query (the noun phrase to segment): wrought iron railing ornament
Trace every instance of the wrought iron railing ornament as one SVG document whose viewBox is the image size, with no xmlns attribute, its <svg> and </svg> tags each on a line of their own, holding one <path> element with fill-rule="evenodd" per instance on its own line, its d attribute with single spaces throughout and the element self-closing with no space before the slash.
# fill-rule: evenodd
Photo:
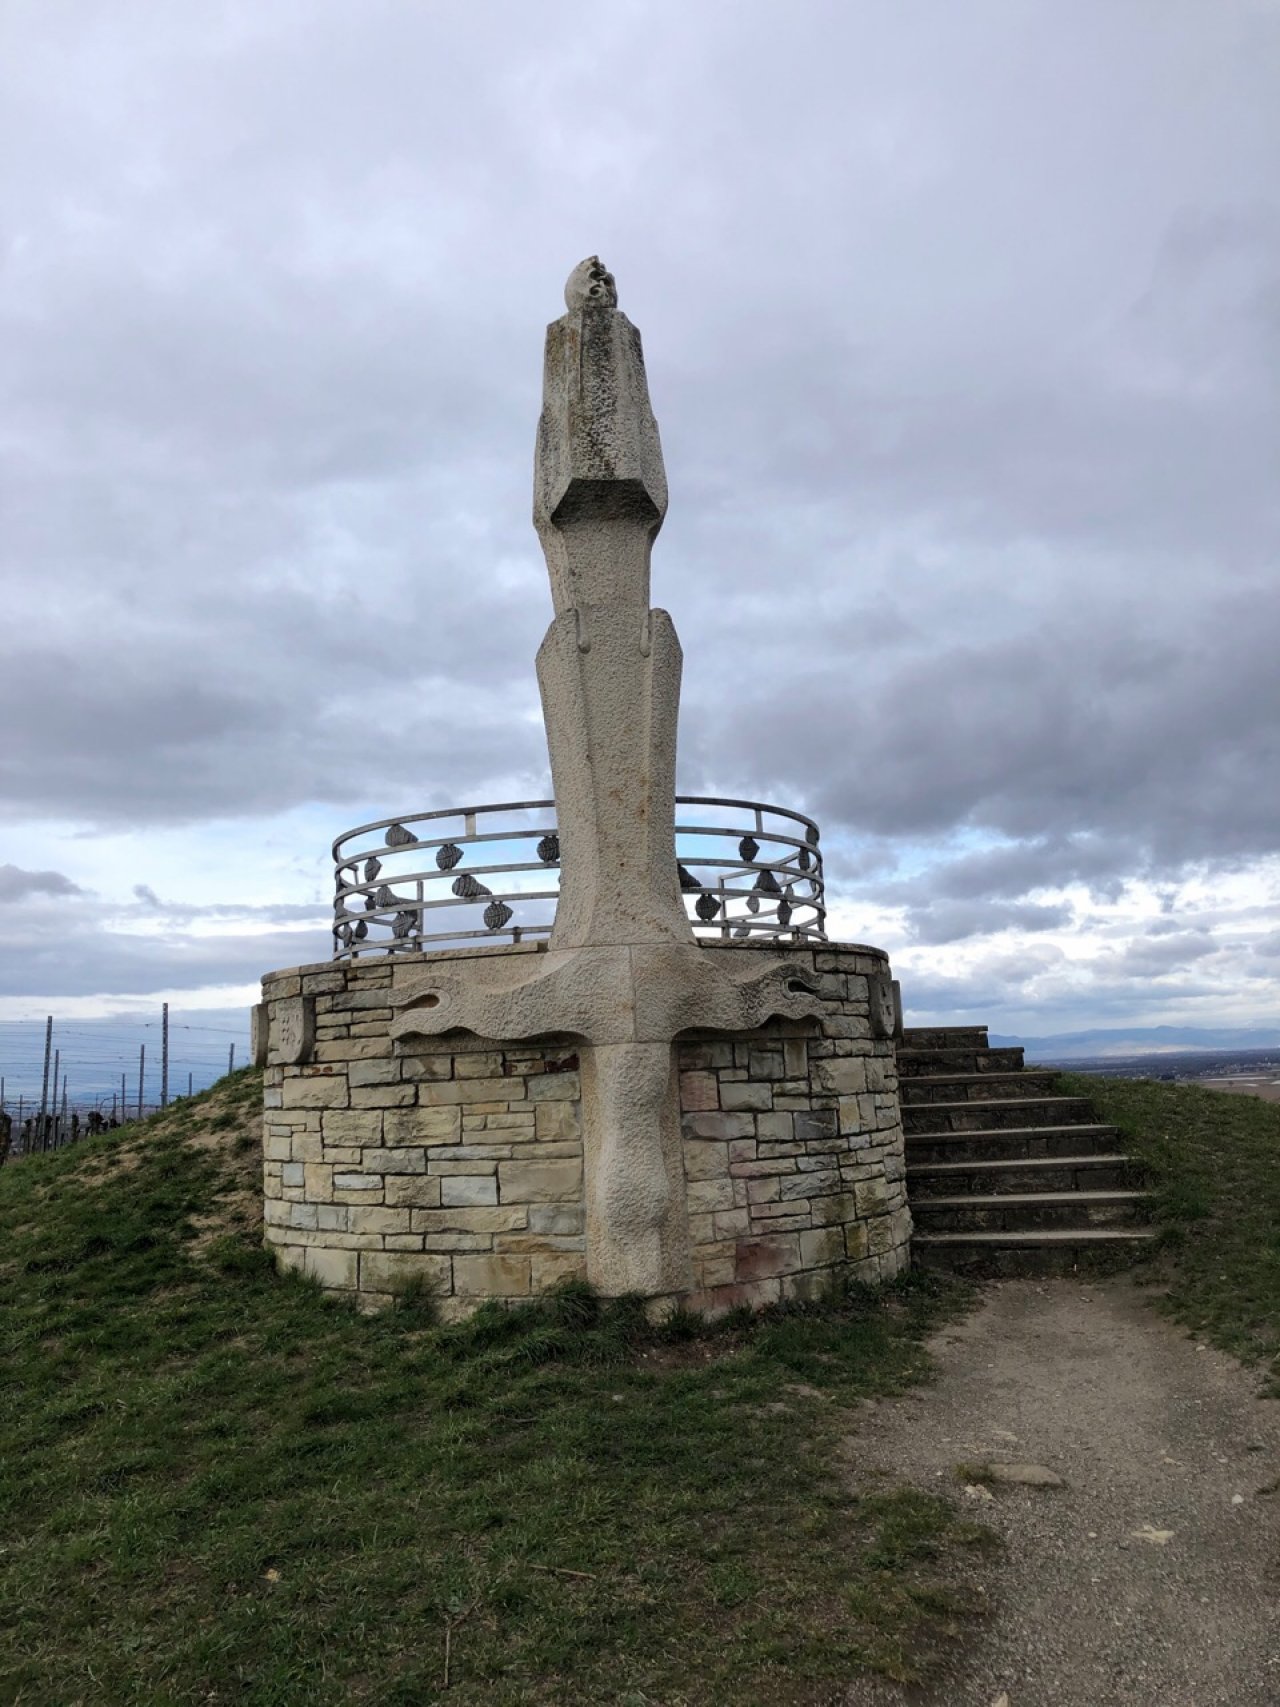
<svg viewBox="0 0 1280 1707">
<path fill-rule="evenodd" d="M 347 831 L 335 841 L 334 957 L 340 959 L 459 946 L 476 941 L 535 941 L 550 936 L 558 893 L 559 844 L 552 800 L 442 810 L 376 821 Z M 818 825 L 800 813 L 754 801 L 677 796 L 676 851 L 678 877 L 696 935 L 705 939 L 825 941 L 825 900 Z M 705 808 L 696 817 L 733 819 L 722 823 L 682 821 L 682 809 Z"/>
</svg>

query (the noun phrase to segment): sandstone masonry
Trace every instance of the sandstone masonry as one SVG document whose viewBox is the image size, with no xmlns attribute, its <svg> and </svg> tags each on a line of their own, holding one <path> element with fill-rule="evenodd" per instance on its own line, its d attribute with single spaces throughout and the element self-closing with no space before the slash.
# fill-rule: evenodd
<svg viewBox="0 0 1280 1707">
<path fill-rule="evenodd" d="M 500 1044 L 463 1033 L 392 1043 L 390 1021 L 427 963 L 539 951 L 524 945 L 304 967 L 267 976 L 256 1020 L 256 1051 L 266 1067 L 264 1170 L 267 1239 L 280 1261 L 373 1309 L 414 1281 L 429 1286 L 447 1320 L 464 1316 L 486 1299 L 519 1300 L 586 1270 L 585 1192 L 578 1040 L 567 1036 Z M 883 1013 L 888 964 L 880 950 L 851 945 L 779 949 L 819 986 L 820 1017 L 775 1020 L 738 1035 L 692 1030 L 675 1039 L 691 1271 L 671 1300 L 711 1313 L 813 1293 L 839 1264 L 874 1283 L 907 1266 L 910 1234 L 893 1041 Z M 708 944 L 707 955 L 752 952 Z"/>
</svg>

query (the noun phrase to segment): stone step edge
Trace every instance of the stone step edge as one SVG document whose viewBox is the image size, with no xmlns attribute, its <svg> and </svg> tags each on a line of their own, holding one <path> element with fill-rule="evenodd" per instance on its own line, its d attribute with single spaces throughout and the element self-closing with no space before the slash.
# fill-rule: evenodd
<svg viewBox="0 0 1280 1707">
<path fill-rule="evenodd" d="M 976 1140 L 1058 1136 L 1069 1133 L 1074 1135 L 1115 1136 L 1115 1127 L 1102 1124 L 1079 1123 L 1066 1125 L 1048 1124 L 1042 1126 L 982 1128 L 965 1131 L 910 1132 L 903 1135 L 908 1148 L 914 1143 L 962 1142 Z"/>
<path fill-rule="evenodd" d="M 1152 1195 L 1149 1191 L 1127 1188 L 1114 1188 L 970 1195 L 927 1197 L 914 1200 L 911 1206 L 914 1212 L 918 1209 L 1003 1209 L 1135 1203 L 1151 1200 Z"/>
<path fill-rule="evenodd" d="M 1014 1080 L 1022 1084 L 1027 1078 L 1057 1076 L 1059 1070 L 1052 1068 L 1028 1069 L 1009 1068 L 975 1073 L 948 1072 L 925 1075 L 914 1075 L 904 1082 L 909 1085 L 958 1084 L 986 1084 L 997 1083 L 1003 1080 Z"/>
<path fill-rule="evenodd" d="M 1132 1156 L 1117 1152 L 1058 1157 L 1001 1158 L 976 1161 L 908 1162 L 905 1169 L 907 1177 L 953 1173 L 957 1175 L 982 1171 L 997 1172 L 1004 1170 L 1075 1168 L 1139 1165 Z M 945 1136 L 972 1136 L 965 1134 L 949 1134 Z"/>
<path fill-rule="evenodd" d="M 915 1104 L 917 1108 L 949 1112 L 960 1110 L 974 1111 L 989 1107 L 1016 1108 L 1021 1106 L 1062 1105 L 1088 1105 L 1088 1098 L 1075 1096 L 1034 1095 L 1024 1098 L 998 1098 L 986 1099 L 976 1098 L 958 1102 Z"/>
<path fill-rule="evenodd" d="M 1074 1229 L 1011 1230 L 955 1232 L 919 1232 L 913 1234 L 912 1245 L 933 1247 L 946 1246 L 1016 1246 L 1020 1247 L 1065 1246 L 1093 1244 L 1151 1242 L 1157 1236 L 1153 1230 L 1142 1228 L 1089 1228 Z"/>
<path fill-rule="evenodd" d="M 922 1035 L 969 1035 L 980 1033 L 985 1036 L 989 1031 L 989 1025 L 970 1025 L 968 1026 L 904 1026 L 903 1031 L 903 1040 Z"/>
</svg>

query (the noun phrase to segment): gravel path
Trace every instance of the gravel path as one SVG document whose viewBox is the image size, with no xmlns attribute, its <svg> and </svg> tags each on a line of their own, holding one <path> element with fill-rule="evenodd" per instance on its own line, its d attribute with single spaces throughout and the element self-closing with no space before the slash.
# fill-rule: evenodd
<svg viewBox="0 0 1280 1707">
<path fill-rule="evenodd" d="M 1280 1478 L 1280 1403 L 1259 1400 L 1253 1375 L 1160 1317 L 1127 1279 L 1099 1281 L 1012 1281 L 993 1286 L 970 1318 L 943 1331 L 931 1347 L 940 1368 L 935 1384 L 898 1399 L 868 1405 L 846 1446 L 858 1485 L 878 1478 L 956 1492 L 1006 1541 L 1004 1560 L 977 1570 L 995 1605 L 995 1616 L 970 1645 L 954 1676 L 920 1693 L 871 1682 L 849 1693 L 848 1707 L 994 1707 L 1099 1707 L 1280 1707 L 1280 1491 L 1262 1492 Z M 962 1492 L 954 1466 L 989 1461 L 1035 1464 L 1061 1476 L 1061 1488 L 1005 1484 Z"/>
</svg>

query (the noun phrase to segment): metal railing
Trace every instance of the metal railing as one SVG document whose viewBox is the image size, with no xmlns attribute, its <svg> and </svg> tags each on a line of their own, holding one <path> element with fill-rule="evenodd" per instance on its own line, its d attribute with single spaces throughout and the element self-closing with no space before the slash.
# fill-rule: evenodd
<svg viewBox="0 0 1280 1707">
<path fill-rule="evenodd" d="M 549 937 L 557 901 L 560 852 L 552 800 L 451 809 L 379 820 L 348 831 L 335 840 L 334 958 L 344 960 L 369 955 L 437 949 L 476 941 L 532 941 Z M 825 897 L 818 825 L 802 814 L 754 801 L 677 796 L 676 851 L 678 876 L 694 930 L 702 938 L 825 941 Z M 699 808 L 694 822 L 681 815 L 688 808 Z"/>
</svg>

